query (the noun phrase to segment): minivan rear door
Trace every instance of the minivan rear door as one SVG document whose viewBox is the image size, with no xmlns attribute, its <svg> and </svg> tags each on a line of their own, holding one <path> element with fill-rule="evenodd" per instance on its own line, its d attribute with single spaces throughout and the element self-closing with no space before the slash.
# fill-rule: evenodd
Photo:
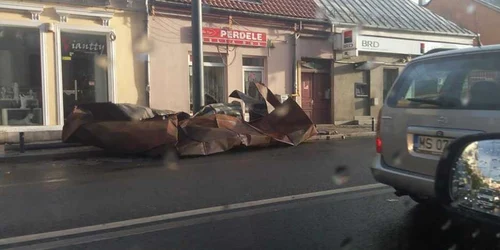
<svg viewBox="0 0 500 250">
<path fill-rule="evenodd" d="M 417 60 L 409 64 L 398 78 L 393 86 L 382 110 L 380 134 L 382 141 L 382 156 L 385 163 L 391 167 L 427 176 L 434 176 L 438 160 L 445 147 L 456 138 L 471 134 L 486 132 L 500 132 L 500 81 L 500 54 L 498 53 L 461 55 L 438 57 L 434 59 Z"/>
</svg>

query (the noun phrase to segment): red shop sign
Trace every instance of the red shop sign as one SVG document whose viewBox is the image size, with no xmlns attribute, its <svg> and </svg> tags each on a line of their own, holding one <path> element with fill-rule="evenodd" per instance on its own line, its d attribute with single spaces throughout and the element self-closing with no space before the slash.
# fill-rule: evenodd
<svg viewBox="0 0 500 250">
<path fill-rule="evenodd" d="M 203 27 L 202 31 L 203 33 L 203 39 L 205 43 L 227 44 L 232 45 L 250 46 L 263 47 L 267 47 L 267 40 L 266 33 L 258 32 L 246 31 L 234 30 L 230 30 L 218 28 L 213 28 Z"/>
</svg>

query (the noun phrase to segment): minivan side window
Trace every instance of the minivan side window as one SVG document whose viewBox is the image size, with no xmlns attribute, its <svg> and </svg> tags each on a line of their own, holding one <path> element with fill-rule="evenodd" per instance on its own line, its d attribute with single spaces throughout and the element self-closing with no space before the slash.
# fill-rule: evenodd
<svg viewBox="0 0 500 250">
<path fill-rule="evenodd" d="M 464 56 L 463 55 L 432 59 L 428 59 L 411 63 L 403 71 L 400 78 L 398 79 L 387 100 L 387 105 L 391 107 L 400 108 L 450 109 L 473 109 L 500 110 L 500 53 L 483 53 Z"/>
</svg>

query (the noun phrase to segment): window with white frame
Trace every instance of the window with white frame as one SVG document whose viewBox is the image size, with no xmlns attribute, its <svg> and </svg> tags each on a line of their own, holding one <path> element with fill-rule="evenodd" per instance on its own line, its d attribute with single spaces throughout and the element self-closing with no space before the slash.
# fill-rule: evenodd
<svg viewBox="0 0 500 250">
<path fill-rule="evenodd" d="M 263 83 L 264 79 L 264 72 L 265 58 L 261 57 L 243 57 L 243 76 L 244 92 L 249 95 L 257 99 L 259 96 L 258 92 L 253 83 Z"/>
<path fill-rule="evenodd" d="M 43 101 L 41 50 L 40 31 L 38 27 L 0 26 L 0 99 L 1 125 L 6 126 L 26 126 L 43 125 Z"/>
<path fill-rule="evenodd" d="M 206 55 L 203 57 L 204 63 L 204 83 L 205 105 L 213 103 L 220 103 L 225 102 L 226 98 L 225 93 L 226 79 L 225 74 L 226 68 L 224 62 L 224 55 Z M 189 59 L 189 70 L 190 104 L 190 108 L 192 112 L 193 98 L 192 63 L 192 58 L 190 54 Z"/>
</svg>

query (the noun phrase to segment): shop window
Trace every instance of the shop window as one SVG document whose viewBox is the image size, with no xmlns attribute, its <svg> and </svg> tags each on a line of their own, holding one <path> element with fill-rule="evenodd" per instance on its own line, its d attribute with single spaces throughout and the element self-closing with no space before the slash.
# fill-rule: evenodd
<svg viewBox="0 0 500 250">
<path fill-rule="evenodd" d="M 65 117 L 71 113 L 75 105 L 83 103 L 105 102 L 109 102 L 108 85 L 108 72 L 107 41 L 105 35 L 85 34 L 81 34 L 61 32 L 61 40 L 62 80 L 64 113 Z"/>
<path fill-rule="evenodd" d="M 244 89 L 245 93 L 257 99 L 259 96 L 258 92 L 253 83 L 263 83 L 264 79 L 264 58 L 252 57 L 243 57 L 243 78 Z"/>
<path fill-rule="evenodd" d="M 225 82 L 226 84 L 225 76 L 225 72 L 224 55 L 211 55 L 207 56 L 204 56 L 204 83 L 205 105 L 215 103 L 220 103 L 225 102 Z M 192 58 L 190 55 L 189 68 L 190 106 L 190 110 L 193 111 L 193 91 L 192 68 Z"/>
<path fill-rule="evenodd" d="M 42 97 L 41 65 L 40 52 L 40 32 L 38 28 L 11 27 L 0 26 L 0 97 L 1 125 L 10 126 L 24 126 L 43 125 L 43 121 L 42 102 L 44 101 Z"/>
<path fill-rule="evenodd" d="M 388 92 L 392 86 L 396 79 L 399 73 L 399 70 L 397 69 L 383 69 L 383 95 L 384 101 L 386 97 Z"/>
</svg>

